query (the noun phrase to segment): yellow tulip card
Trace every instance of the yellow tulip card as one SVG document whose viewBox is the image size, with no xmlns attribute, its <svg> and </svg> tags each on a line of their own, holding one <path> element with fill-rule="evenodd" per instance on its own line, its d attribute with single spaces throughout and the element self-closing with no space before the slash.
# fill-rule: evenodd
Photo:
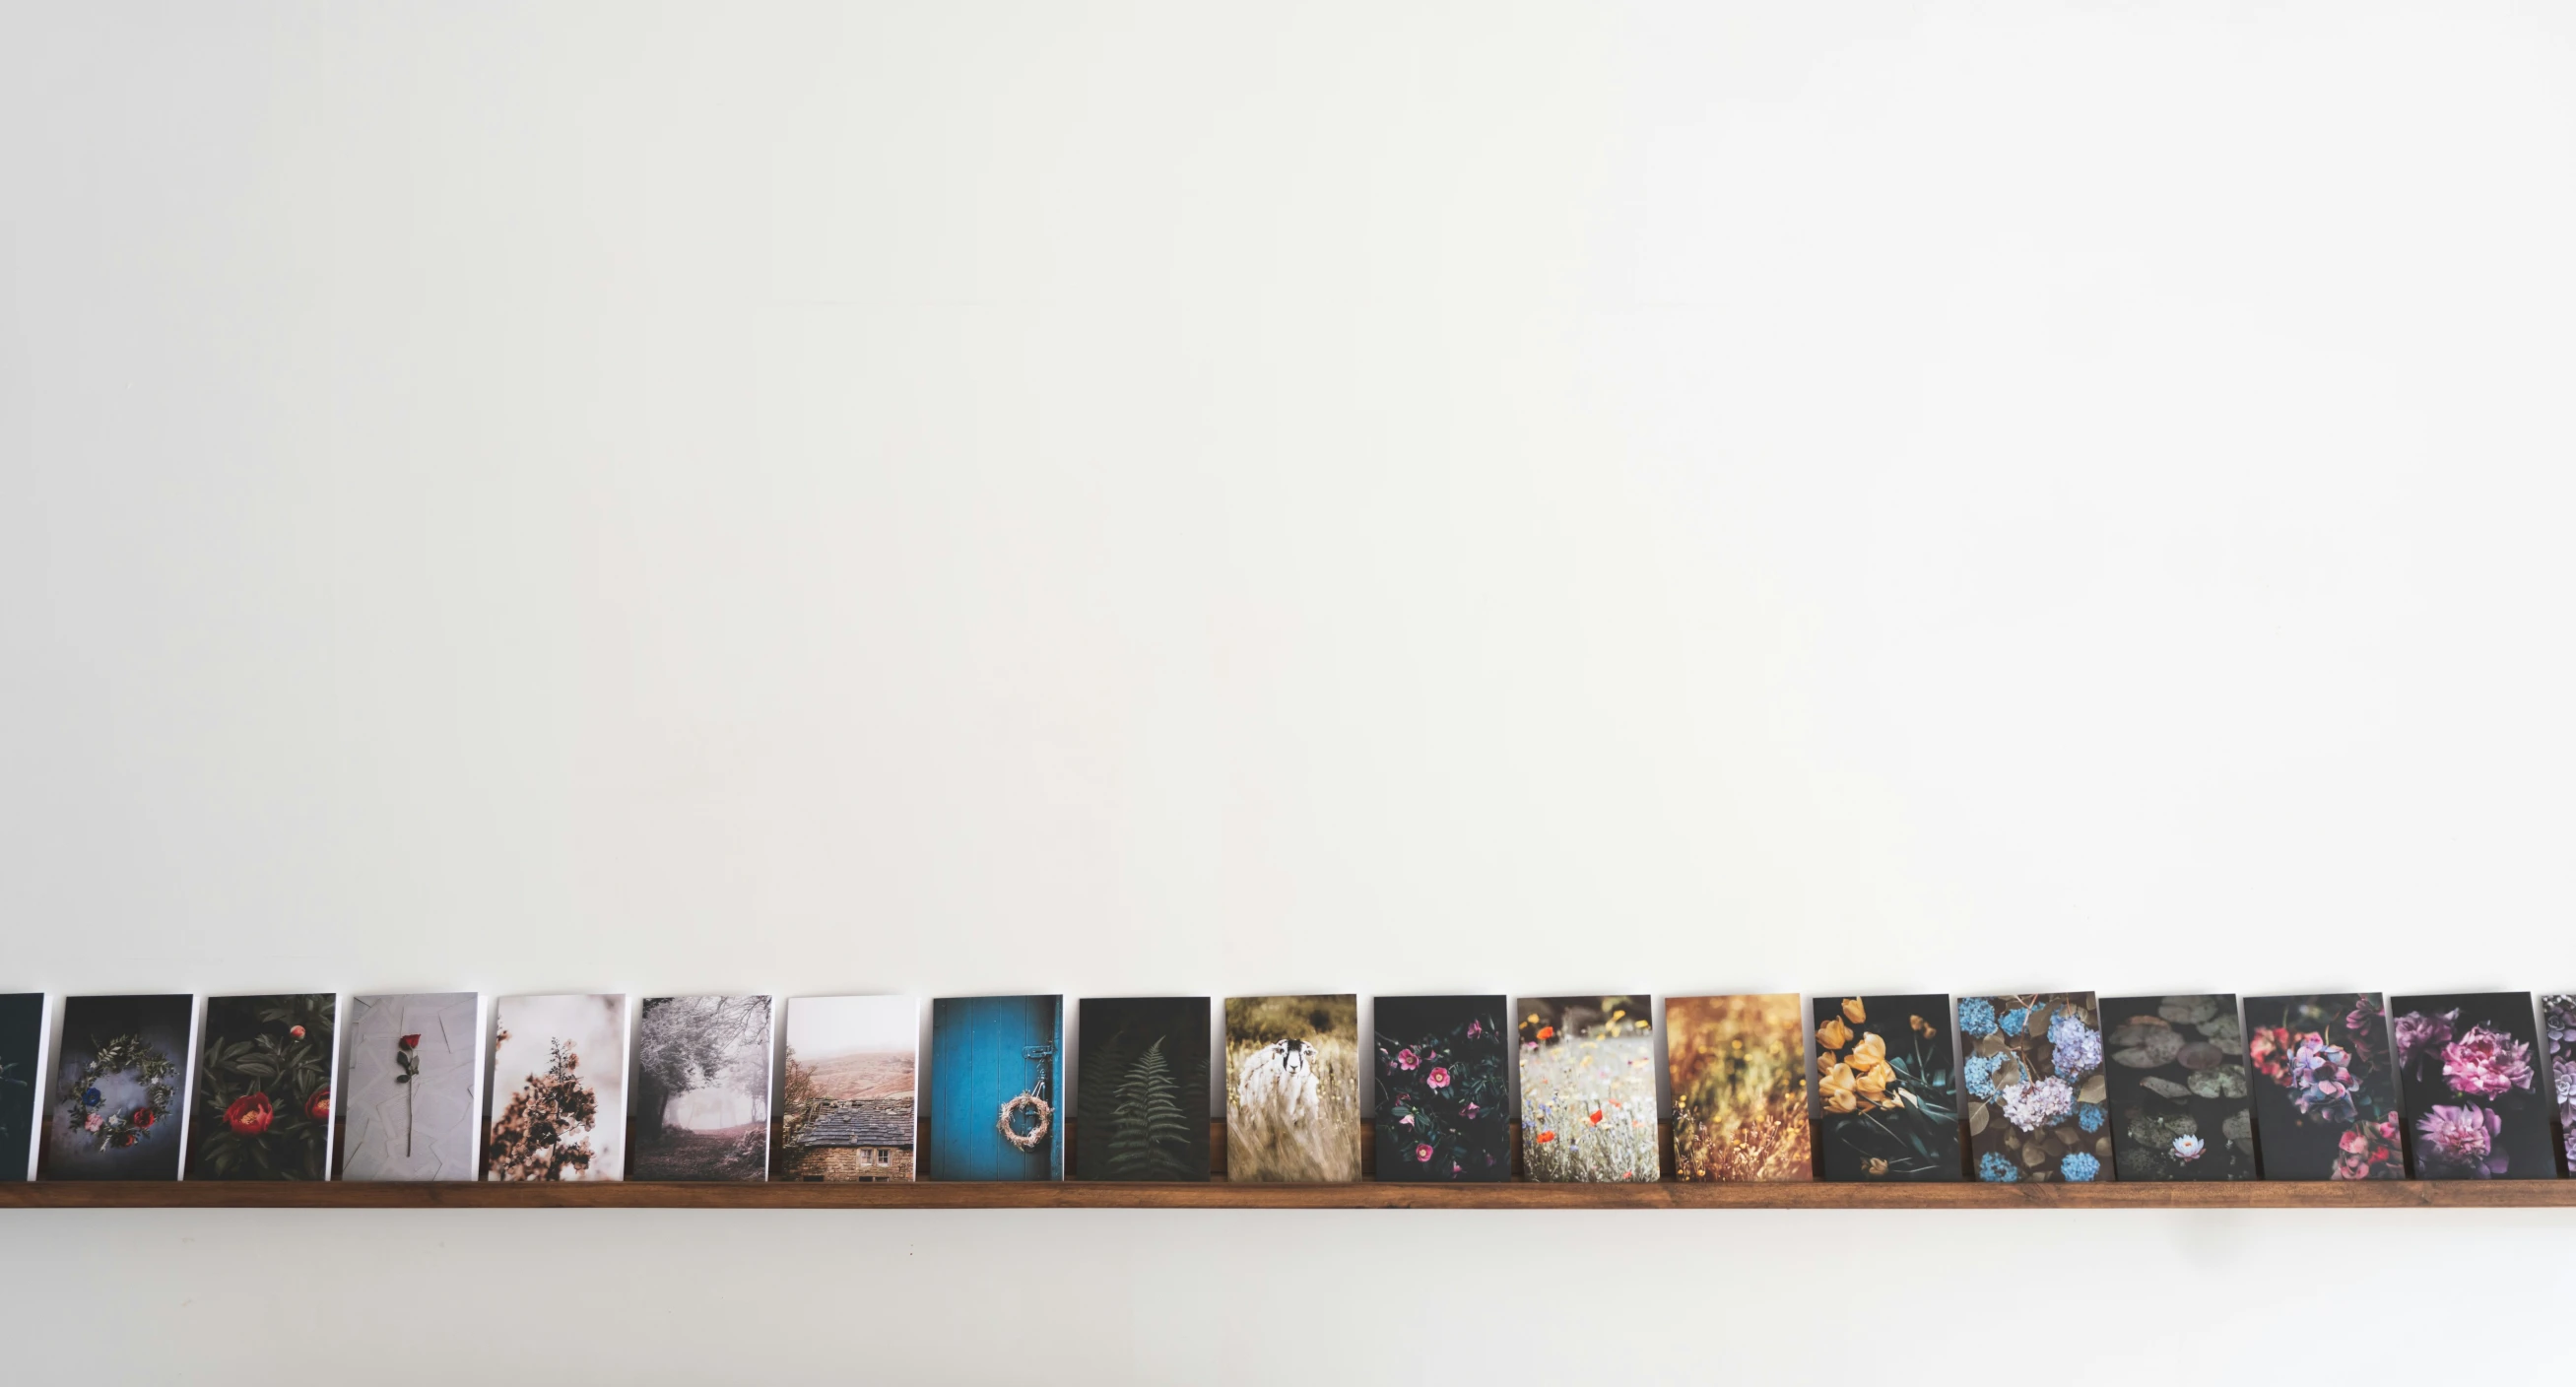
<svg viewBox="0 0 2576 1387">
<path fill-rule="evenodd" d="M 1953 1074 L 1948 996 L 1930 994 L 1823 997 L 1814 1002 L 1818 1084 L 1822 1100 L 1820 1175 L 1828 1181 L 1956 1181 L 1962 1178 L 1958 1098 Z"/>
</svg>

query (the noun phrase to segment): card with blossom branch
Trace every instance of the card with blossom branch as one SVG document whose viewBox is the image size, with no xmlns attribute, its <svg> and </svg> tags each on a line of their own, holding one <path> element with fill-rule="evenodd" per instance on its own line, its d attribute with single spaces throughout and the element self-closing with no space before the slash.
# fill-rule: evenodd
<svg viewBox="0 0 2576 1387">
<path fill-rule="evenodd" d="M 2412 1175 L 2419 1179 L 2551 1179 L 2558 1175 L 2552 1132 L 2553 1096 L 2543 1075 L 2530 993 L 2425 994 L 2390 999 L 2393 1045 L 2401 1081 L 2407 1154 Z"/>
</svg>

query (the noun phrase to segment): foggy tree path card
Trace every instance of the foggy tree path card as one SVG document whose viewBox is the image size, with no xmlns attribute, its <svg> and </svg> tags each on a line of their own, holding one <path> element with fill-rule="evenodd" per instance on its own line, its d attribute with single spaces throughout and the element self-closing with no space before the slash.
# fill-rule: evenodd
<svg viewBox="0 0 2576 1387">
<path fill-rule="evenodd" d="M 2113 998 L 2103 1000 L 2113 1147 L 2119 1178 L 2124 1181 L 2220 1181 L 2257 1179 L 2250 1075 L 2236 999 L 2231 993 Z"/>
<path fill-rule="evenodd" d="M 1374 1009 L 1375 1180 L 1399 1182 L 1497 1182 L 1511 1179 L 1510 1106 L 1511 1027 L 1508 998 L 1500 995 L 1378 996 Z"/>
<path fill-rule="evenodd" d="M 1949 996 L 1942 994 L 1818 997 L 1813 1010 L 1822 1113 L 1818 1174 L 1827 1181 L 1941 1182 L 1962 1180 L 1959 1100 L 1952 1067 Z"/>
<path fill-rule="evenodd" d="M 502 997 L 496 1002 L 492 1090 L 485 1105 L 490 1117 L 484 1152 L 485 1178 L 496 1181 L 615 1181 L 624 1174 L 624 997 L 615 993 Z"/>
<path fill-rule="evenodd" d="M 209 998 L 199 1042 L 186 1177 L 191 1180 L 323 1180 L 327 1166 L 332 1109 L 332 1068 L 336 995 L 324 993 Z"/>
<path fill-rule="evenodd" d="M 931 1121 L 926 1178 L 943 1181 L 1040 1181 L 1062 1179 L 1064 1123 L 1062 997 L 1054 995 L 938 998 L 932 1002 Z"/>
<path fill-rule="evenodd" d="M 1348 1182 L 1360 1178 L 1360 1143 L 1357 998 L 1352 994 L 1230 998 L 1226 1000 L 1227 1169 L 1229 1181 Z"/>
<path fill-rule="evenodd" d="M 478 1177 L 478 1134 L 474 1096 L 480 1053 L 477 1030 L 479 993 L 365 995 L 352 998 L 342 1030 L 338 1179 L 356 1181 L 472 1181 Z"/>
<path fill-rule="evenodd" d="M 2529 992 L 2432 994 L 2391 998 L 2389 1008 L 2411 1174 L 2418 1179 L 2555 1179 L 2558 1173 L 2553 1127 L 2555 1096 L 2544 1074 Z"/>
<path fill-rule="evenodd" d="M 767 1177 L 773 999 L 758 995 L 693 995 L 645 998 L 638 1007 L 628 1179 L 652 1181 L 764 1181 Z"/>
<path fill-rule="evenodd" d="M 2094 993 L 2043 993 L 1961 997 L 1956 1020 L 1966 1052 L 1959 1071 L 1976 1179 L 1988 1183 L 2107 1181 L 2113 1177 L 2103 1039 Z"/>
<path fill-rule="evenodd" d="M 175 1180 L 179 1175 L 193 997 L 184 994 L 71 997 L 66 1000 L 52 1090 L 47 1099 L 42 1177 L 49 1180 Z"/>
<path fill-rule="evenodd" d="M 2404 1179 L 2404 1157 L 2386 1013 L 2379 993 L 2341 993 L 2246 998 L 2244 1024 L 2254 1100 L 2255 1134 L 2262 1176 L 2266 1180 Z"/>
<path fill-rule="evenodd" d="M 1651 997 L 1622 995 L 1520 999 L 1515 1008 L 1519 1018 L 1522 1142 L 1527 1178 L 1547 1182 L 1652 1182 L 1661 1179 Z"/>
<path fill-rule="evenodd" d="M 1806 1090 L 1805 1033 L 1798 994 L 1667 998 L 1664 1031 L 1673 1096 L 1676 1178 L 1688 1181 L 1801 1181 L 1813 1178 L 1811 1136 Z"/>
<path fill-rule="evenodd" d="M 917 1138 L 917 1060 L 920 1032 L 920 999 L 902 994 L 795 998 L 788 1002 L 778 1179 L 811 1182 L 883 1183 L 913 1181 Z"/>
<path fill-rule="evenodd" d="M 1151 1181 L 1208 1181 L 1211 1177 L 1208 1107 L 1210 1064 L 1209 998 L 1083 998 L 1079 1004 L 1079 1060 L 1075 1075 L 1081 1106 L 1074 1153 L 1076 1174 L 1082 1180 Z"/>
</svg>

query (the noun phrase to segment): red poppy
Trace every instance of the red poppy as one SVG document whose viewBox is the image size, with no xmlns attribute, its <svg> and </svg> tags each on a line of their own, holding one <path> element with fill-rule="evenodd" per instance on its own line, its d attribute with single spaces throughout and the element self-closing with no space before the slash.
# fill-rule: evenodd
<svg viewBox="0 0 2576 1387">
<path fill-rule="evenodd" d="M 330 1115 L 331 1095 L 328 1087 L 316 1091 L 308 1101 L 305 1111 L 307 1117 L 316 1121 L 326 1121 Z"/>
<path fill-rule="evenodd" d="M 1557 1033 L 1553 1026 L 1542 1026 L 1536 1033 L 1538 1039 L 1543 1041 L 1553 1039 Z"/>
<path fill-rule="evenodd" d="M 1602 1109 L 1595 1109 L 1589 1115 L 1589 1121 L 1593 1124 L 1598 1125 L 1602 1120 L 1604 1115 Z"/>
<path fill-rule="evenodd" d="M 1552 1142 L 1556 1138 L 1556 1134 L 1551 1131 L 1542 1131 L 1535 1138 L 1537 1142 L 1542 1143 Z"/>
<path fill-rule="evenodd" d="M 157 1115 L 153 1108 L 146 1106 L 135 1110 L 131 1117 L 132 1124 L 139 1128 L 150 1128 L 157 1119 Z"/>
<path fill-rule="evenodd" d="M 410 1034 L 401 1037 L 399 1041 L 400 1049 L 416 1049 L 421 1038 L 419 1034 Z"/>
<path fill-rule="evenodd" d="M 244 1136 L 256 1136 L 265 1132 L 273 1122 L 274 1110 L 271 1101 L 264 1093 L 254 1092 L 237 1099 L 225 1110 L 224 1117 L 227 1124 L 234 1133 Z"/>
</svg>

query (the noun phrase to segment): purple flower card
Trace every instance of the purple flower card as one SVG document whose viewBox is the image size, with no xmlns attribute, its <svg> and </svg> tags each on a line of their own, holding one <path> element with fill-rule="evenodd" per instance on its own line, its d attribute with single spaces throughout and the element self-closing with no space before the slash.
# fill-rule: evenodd
<svg viewBox="0 0 2576 1387">
<path fill-rule="evenodd" d="M 2305 994 L 2246 999 L 2244 1024 L 2255 1105 L 2256 1139 L 2264 1180 L 2403 1179 L 2403 1153 L 2386 1014 L 2379 994 Z"/>
<path fill-rule="evenodd" d="M 2543 1030 L 2557 1119 L 2560 1148 L 2559 1168 L 2562 1175 L 2576 1175 L 2576 993 L 2547 994 L 2541 1000 Z"/>
<path fill-rule="evenodd" d="M 2552 1139 L 2553 1094 L 2543 1070 L 2530 993 L 2429 994 L 2390 1000 L 2394 1052 L 2402 1083 L 2405 1138 L 2410 1171 L 2418 1179 L 2555 1179 L 2559 1163 Z"/>
<path fill-rule="evenodd" d="M 2103 1182 L 2113 1178 L 2104 1039 L 2094 993 L 2054 993 L 1962 997 L 1956 1015 L 1966 1053 L 1961 1065 L 1967 1127 L 1977 1179 L 1989 1183 Z"/>
</svg>

